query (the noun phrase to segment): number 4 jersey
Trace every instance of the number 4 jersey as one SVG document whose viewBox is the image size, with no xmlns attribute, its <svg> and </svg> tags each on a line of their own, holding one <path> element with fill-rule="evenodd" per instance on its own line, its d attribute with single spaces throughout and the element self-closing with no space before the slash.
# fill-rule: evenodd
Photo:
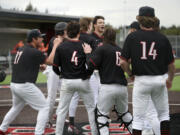
<svg viewBox="0 0 180 135">
<path fill-rule="evenodd" d="M 70 79 L 85 79 L 89 77 L 92 72 L 89 72 L 86 67 L 86 56 L 83 50 L 82 43 L 83 45 L 83 42 L 78 40 L 68 40 L 64 42 L 56 49 L 56 51 L 54 59 L 54 63 L 53 70 L 58 74 L 60 73 L 58 72 L 57 72 L 60 66 L 61 72 L 61 78 Z"/>
<path fill-rule="evenodd" d="M 128 35 L 126 39 L 124 44 L 122 53 L 121 58 L 127 60 L 131 59 L 132 69 L 133 74 L 138 75 L 160 75 L 165 74 L 168 70 L 168 65 L 174 61 L 173 53 L 172 52 L 172 48 L 169 41 L 165 36 L 160 33 L 155 31 L 151 31 L 139 30 Z"/>
<path fill-rule="evenodd" d="M 40 51 L 32 46 L 28 44 L 18 50 L 17 54 L 16 54 L 13 66 L 12 81 L 12 82 L 17 83 L 23 83 L 28 82 L 35 83 L 38 75 L 39 69 L 40 64 L 44 63 L 46 58 L 46 56 Z"/>
</svg>

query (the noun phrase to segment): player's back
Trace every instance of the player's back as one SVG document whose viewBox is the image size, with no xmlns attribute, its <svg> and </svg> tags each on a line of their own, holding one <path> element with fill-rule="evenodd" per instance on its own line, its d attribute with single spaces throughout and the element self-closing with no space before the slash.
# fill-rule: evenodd
<svg viewBox="0 0 180 135">
<path fill-rule="evenodd" d="M 90 45 L 93 50 L 95 50 L 96 46 L 95 41 L 96 41 L 90 34 L 84 33 L 80 33 L 80 38 L 78 39 Z"/>
<path fill-rule="evenodd" d="M 82 44 L 82 42 L 81 41 L 77 41 L 69 40 L 64 42 L 57 48 L 56 53 L 57 53 L 54 59 L 54 63 L 60 66 L 61 68 L 61 76 L 62 78 L 71 79 L 76 79 L 80 78 L 82 79 L 86 79 L 88 75 L 85 64 L 86 60 L 86 57 L 83 51 Z M 57 64 L 58 63 L 60 64 Z"/>
<path fill-rule="evenodd" d="M 133 71 L 134 74 L 137 75 L 161 75 L 167 72 L 168 68 L 167 65 L 171 63 L 173 58 L 172 53 L 172 49 L 170 44 L 168 40 L 165 36 L 160 33 L 155 31 L 151 31 L 139 30 L 139 31 L 131 33 L 127 38 L 124 45 L 125 46 L 130 49 L 126 55 L 129 55 L 132 61 Z M 127 51 L 126 49 L 125 53 Z"/>
<path fill-rule="evenodd" d="M 16 55 L 13 66 L 12 81 L 12 82 L 17 83 L 21 83 L 30 82 L 35 83 L 36 81 L 39 70 L 39 65 L 43 63 L 45 60 L 45 55 L 43 55 L 43 53 L 38 50 L 30 45 L 25 45 L 24 47 L 20 48 Z"/>
<path fill-rule="evenodd" d="M 124 72 L 121 68 L 120 66 L 120 62 L 121 48 L 116 45 L 106 44 L 105 44 L 102 46 L 97 48 L 95 52 L 96 53 L 99 55 L 101 55 L 101 62 L 98 67 L 99 72 L 100 76 L 100 79 L 102 84 L 116 84 L 127 85 L 127 80 L 125 79 Z"/>
</svg>

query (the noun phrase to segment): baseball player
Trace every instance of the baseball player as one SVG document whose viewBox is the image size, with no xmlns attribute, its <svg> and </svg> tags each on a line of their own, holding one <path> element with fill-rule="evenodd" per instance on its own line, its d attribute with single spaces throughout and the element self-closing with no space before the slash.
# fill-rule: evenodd
<svg viewBox="0 0 180 135">
<path fill-rule="evenodd" d="M 47 87 L 48 93 L 47 100 L 49 108 L 49 112 L 48 116 L 49 120 L 48 125 L 49 126 L 51 127 L 52 125 L 51 118 L 52 118 L 54 106 L 56 98 L 58 88 L 59 89 L 60 89 L 61 81 L 59 78 L 59 76 L 55 74 L 53 70 L 52 71 L 52 66 L 50 65 L 48 66 L 47 66 L 45 71 L 43 73 L 47 75 Z M 53 43 L 56 38 L 57 37 L 59 36 L 60 37 L 64 40 L 66 37 L 66 29 L 67 23 L 63 22 L 60 22 L 56 24 L 54 28 L 55 32 L 55 36 L 51 38 L 50 42 L 49 43 L 48 51 L 47 52 L 48 56 L 49 56 L 53 48 L 54 43 Z"/>
<path fill-rule="evenodd" d="M 104 19 L 105 20 L 103 16 L 95 16 L 93 20 L 93 28 L 94 30 L 92 34 L 91 35 L 95 40 L 96 41 L 95 45 L 96 43 L 96 47 L 101 46 L 102 46 L 103 42 L 102 44 L 103 38 L 103 36 L 105 25 Z"/>
<path fill-rule="evenodd" d="M 98 47 L 91 55 L 91 51 L 86 44 L 84 48 L 85 54 L 86 52 L 87 58 L 88 68 L 91 69 L 98 69 L 99 71 L 101 86 L 99 92 L 99 94 L 97 106 L 95 113 L 96 113 L 96 120 L 98 131 L 100 135 L 109 135 L 109 128 L 108 130 L 109 123 L 108 121 L 109 117 L 109 113 L 113 105 L 116 105 L 116 109 L 120 118 L 128 128 L 129 131 L 131 131 L 131 127 L 132 117 L 130 113 L 128 111 L 128 102 L 127 81 L 124 74 L 124 72 L 120 66 L 120 60 L 121 50 L 115 43 L 116 36 L 116 32 L 115 30 L 111 28 L 107 28 L 104 33 L 104 42 L 103 46 Z"/>
<path fill-rule="evenodd" d="M 94 44 L 93 42 L 94 45 L 93 46 L 90 44 L 93 50 L 94 50 L 98 47 L 103 45 L 103 34 L 105 26 L 105 24 L 104 20 L 105 20 L 103 16 L 95 16 L 93 20 L 93 30 L 94 30 L 92 34 L 91 33 L 91 37 L 92 37 L 94 41 L 93 40 Z M 90 87 L 93 89 L 94 93 L 95 100 L 95 104 L 97 104 L 98 94 L 99 89 L 100 85 L 100 81 L 98 72 L 99 71 L 95 70 L 90 79 Z"/>
<path fill-rule="evenodd" d="M 4 119 L 0 127 L 0 134 L 6 134 L 9 125 L 16 117 L 21 111 L 22 110 L 26 103 L 32 107 L 33 109 L 38 110 L 37 122 L 35 130 L 35 135 L 42 135 L 44 132 L 45 125 L 47 121 L 49 108 L 46 100 L 45 97 L 41 91 L 35 84 L 38 75 L 40 64 L 46 63 L 47 64 L 52 64 L 56 48 L 62 40 L 57 38 L 54 42 L 54 46 L 52 51 L 49 57 L 48 58 L 41 52 L 38 49 L 41 45 L 43 39 L 42 36 L 43 36 L 38 29 L 32 29 L 27 35 L 27 45 L 19 49 L 16 55 L 14 62 L 13 69 L 12 78 L 10 86 L 12 94 L 13 99 L 12 100 L 13 104 L 11 108 L 4 118 Z"/>
<path fill-rule="evenodd" d="M 82 17 L 79 22 L 80 24 L 80 35 L 79 40 L 83 41 L 85 43 L 89 44 L 93 49 L 97 48 L 95 46 L 95 41 L 93 37 L 92 38 L 90 34 L 92 30 L 92 19 L 87 17 Z M 69 120 L 70 122 L 68 128 L 68 132 L 73 131 L 73 129 L 76 134 L 80 133 L 79 132 L 79 130 L 75 127 L 74 122 L 75 113 L 77 108 L 79 97 L 78 92 L 75 92 L 75 93 L 71 101 L 69 109 Z M 90 81 L 90 86 L 93 90 L 92 86 L 97 82 L 92 81 L 94 76 L 91 76 Z M 97 97 L 95 97 L 95 104 L 96 102 Z M 98 93 L 93 94 L 97 96 L 97 94 Z"/>
<path fill-rule="evenodd" d="M 160 123 L 157 116 L 157 112 L 156 111 L 153 103 L 151 99 L 150 98 L 146 112 L 145 120 L 144 121 L 144 125 L 142 133 L 142 135 L 151 134 L 160 135 Z M 140 27 L 138 22 L 136 21 L 135 21 L 131 23 L 130 26 L 129 32 L 128 32 L 129 34 L 138 30 L 140 30 Z M 158 25 L 156 28 L 157 30 Z M 153 132 L 155 133 L 152 133 Z"/>
<path fill-rule="evenodd" d="M 52 66 L 49 65 L 44 72 L 47 76 L 47 83 L 48 95 L 47 100 L 49 107 L 49 123 L 48 121 L 47 126 L 51 127 L 52 125 L 51 119 L 52 119 L 54 105 L 55 103 L 57 92 L 58 88 L 60 91 L 61 84 L 61 80 L 57 74 L 56 75 L 52 69 Z M 69 119 L 68 132 L 74 132 L 78 133 L 79 131 L 74 125 L 74 118 L 76 110 L 78 103 L 79 97 L 78 93 L 75 93 L 71 101 L 69 109 Z M 54 28 L 55 32 L 55 36 L 50 40 L 49 47 L 47 52 L 48 56 L 49 56 L 51 52 L 53 47 L 53 43 L 56 37 L 59 36 L 63 39 L 63 41 L 67 40 L 67 35 L 66 31 L 67 23 L 63 22 L 60 22 L 56 24 Z M 55 117 L 56 119 L 56 116 Z"/>
<path fill-rule="evenodd" d="M 92 135 L 96 135 L 97 134 L 95 121 L 94 112 L 95 107 L 93 93 L 90 88 L 88 79 L 90 76 L 92 72 L 89 72 L 86 68 L 85 61 L 86 63 L 86 57 L 83 51 L 82 44 L 81 40 L 80 42 L 79 40 L 80 32 L 80 26 L 78 22 L 70 22 L 67 27 L 67 34 L 69 38 L 68 41 L 63 42 L 57 49 L 55 54 L 53 70 L 54 70 L 56 74 L 60 74 L 59 68 L 61 68 L 61 74 L 62 82 L 60 94 L 60 98 L 61 100 L 58 107 L 57 112 L 56 131 L 56 135 L 61 135 L 63 134 L 63 130 L 65 118 L 67 114 L 69 105 L 72 97 L 75 92 L 77 91 L 82 98 L 86 107 L 88 114 L 91 130 Z"/>
<path fill-rule="evenodd" d="M 132 33 L 128 35 L 125 41 L 123 49 L 121 56 L 121 67 L 127 72 L 129 76 L 133 79 L 134 75 L 133 100 L 133 135 L 141 135 L 142 130 L 143 126 L 143 122 L 145 118 L 145 110 L 148 108 L 149 98 L 152 100 L 157 112 L 160 123 L 161 135 L 170 135 L 169 126 L 169 113 L 168 94 L 167 89 L 171 87 L 174 75 L 175 70 L 174 63 L 174 58 L 172 52 L 172 48 L 169 41 L 165 36 L 158 32 L 153 29 L 154 26 L 157 19 L 154 12 L 154 8 L 146 7 L 148 6 L 139 8 L 139 14 L 137 18 L 141 28 L 141 30 Z M 130 69 L 128 61 L 131 58 L 132 72 Z"/>
</svg>

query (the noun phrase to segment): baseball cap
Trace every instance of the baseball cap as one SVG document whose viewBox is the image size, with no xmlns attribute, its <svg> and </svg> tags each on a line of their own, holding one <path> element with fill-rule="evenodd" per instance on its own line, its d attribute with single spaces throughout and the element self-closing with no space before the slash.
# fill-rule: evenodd
<svg viewBox="0 0 180 135">
<path fill-rule="evenodd" d="M 135 28 L 133 29 L 139 30 L 140 28 L 140 26 L 138 22 L 136 21 L 135 21 L 130 24 L 130 28 Z"/>
<path fill-rule="evenodd" d="M 54 28 L 55 31 L 61 31 L 66 29 L 67 25 L 68 24 L 64 22 L 60 22 L 56 24 Z"/>
<path fill-rule="evenodd" d="M 144 16 L 151 17 L 155 17 L 155 15 L 154 8 L 147 6 L 143 6 L 145 7 L 141 7 L 139 10 L 139 16 Z"/>
<path fill-rule="evenodd" d="M 34 29 L 30 31 L 29 31 L 27 35 L 27 40 L 30 41 L 32 40 L 32 38 L 42 37 L 46 35 L 47 34 L 41 34 L 41 33 L 39 29 Z"/>
</svg>

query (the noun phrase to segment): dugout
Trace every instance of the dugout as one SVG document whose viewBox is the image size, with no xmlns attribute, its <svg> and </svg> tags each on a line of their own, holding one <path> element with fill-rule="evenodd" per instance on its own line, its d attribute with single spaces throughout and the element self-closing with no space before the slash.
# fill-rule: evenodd
<svg viewBox="0 0 180 135">
<path fill-rule="evenodd" d="M 61 15 L 53 14 L 49 14 L 33 12 L 14 11 L 10 10 L 0 9 L 0 56 L 5 55 L 3 56 L 7 56 L 10 49 L 11 51 L 14 45 L 15 46 L 18 42 L 18 41 L 22 40 L 25 42 L 26 37 L 26 33 L 27 33 L 29 29 L 33 29 L 36 28 L 40 29 L 42 33 L 46 33 L 46 41 L 44 42 L 49 42 L 50 38 L 54 35 L 54 25 L 58 22 L 65 21 L 63 22 L 68 22 L 72 20 L 79 21 L 79 17 L 75 16 Z"/>
</svg>

